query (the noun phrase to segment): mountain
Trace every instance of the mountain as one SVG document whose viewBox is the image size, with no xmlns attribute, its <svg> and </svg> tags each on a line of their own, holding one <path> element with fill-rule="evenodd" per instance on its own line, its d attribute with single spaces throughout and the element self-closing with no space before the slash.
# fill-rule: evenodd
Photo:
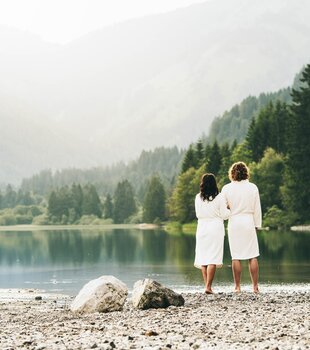
<svg viewBox="0 0 310 350">
<path fill-rule="evenodd" d="M 257 96 L 249 96 L 234 106 L 229 110 L 224 112 L 221 116 L 216 117 L 211 124 L 208 136 L 203 138 L 205 143 L 213 144 L 216 140 L 219 144 L 223 144 L 227 143 L 231 145 L 235 140 L 238 143 L 242 142 L 245 138 L 247 134 L 249 126 L 251 122 L 267 104 L 271 102 L 275 104 L 279 101 L 291 104 L 292 100 L 291 94 L 294 89 L 298 89 L 302 86 L 301 79 L 303 69 L 296 75 L 291 87 L 284 88 L 271 93 L 262 93 Z"/>
<path fill-rule="evenodd" d="M 170 12 L 128 21 L 93 32 L 67 45 L 48 44 L 29 34 L 0 27 L 0 95 L 8 96 L 29 106 L 27 113 L 27 124 L 33 132 L 29 138 L 32 145 L 22 153 L 14 150 L 19 131 L 15 135 L 14 130 L 16 123 L 23 124 L 23 114 L 18 121 L 0 109 L 1 124 L 4 117 L 11 125 L 10 134 L 6 134 L 6 142 L 3 146 L 0 159 L 10 171 L 1 172 L 0 182 L 21 178 L 46 167 L 85 166 L 103 164 L 134 158 L 144 149 L 151 149 L 159 145 L 184 147 L 208 130 L 213 118 L 237 103 L 245 96 L 258 94 L 263 91 L 275 91 L 290 84 L 296 72 L 310 59 L 310 23 L 304 14 L 310 12 L 310 2 L 306 0 L 258 0 L 249 2 L 245 0 L 212 0 Z M 40 146 L 43 141 L 49 145 L 49 152 Z M 0 140 L 5 132 L 0 129 Z M 19 166 L 22 161 L 25 166 Z"/>
<path fill-rule="evenodd" d="M 2 182 L 17 184 L 24 176 L 29 176 L 43 168 L 60 168 L 73 166 L 82 162 L 86 166 L 92 166 L 95 160 L 83 145 L 83 140 L 79 139 L 76 135 L 64 130 L 58 125 L 50 126 L 45 123 L 46 117 L 43 113 L 38 111 L 32 106 L 24 102 L 10 96 L 1 94 L 0 97 L 0 118 L 1 122 L 0 135 L 0 157 L 1 161 L 0 176 Z"/>
<path fill-rule="evenodd" d="M 258 97 L 250 96 L 244 99 L 241 103 L 236 105 L 228 111 L 226 111 L 220 116 L 214 119 L 210 127 L 209 134 L 205 141 L 207 143 L 212 144 L 216 141 L 220 144 L 228 143 L 230 145 L 236 140 L 238 144 L 245 139 L 251 120 L 257 116 L 261 109 L 271 102 L 275 102 L 278 100 L 282 102 L 290 102 L 291 100 L 290 94 L 291 90 L 290 88 L 286 88 L 273 93 L 261 93 Z"/>
</svg>

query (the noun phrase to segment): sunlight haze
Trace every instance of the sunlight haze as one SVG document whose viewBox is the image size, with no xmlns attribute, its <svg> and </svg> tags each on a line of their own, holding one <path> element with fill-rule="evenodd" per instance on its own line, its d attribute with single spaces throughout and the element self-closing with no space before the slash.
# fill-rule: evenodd
<svg viewBox="0 0 310 350">
<path fill-rule="evenodd" d="M 117 0 L 110 1 L 104 0 L 16 0 L 8 1 L 4 0 L 0 0 L 0 25 L 3 25 L 28 31 L 38 35 L 47 41 L 58 43 L 67 43 L 87 33 L 115 23 L 134 18 L 142 17 L 146 15 L 170 11 L 182 7 L 201 2 L 202 0 Z"/>
<path fill-rule="evenodd" d="M 158 147 L 187 147 L 205 133 L 212 142 L 216 139 L 231 143 L 235 140 L 241 142 L 246 135 L 251 113 L 230 123 L 233 113 L 229 114 L 229 123 L 216 119 L 228 111 L 251 95 L 258 97 L 262 93 L 276 93 L 293 85 L 295 77 L 310 58 L 310 26 L 308 18 L 300 14 L 310 12 L 310 2 L 306 0 L 210 0 L 206 1 L 188 0 L 117 0 L 111 1 L 87 0 L 48 0 L 6 1 L 0 0 L 0 151 L 0 183 L 18 183 L 24 178 L 44 169 L 82 168 L 107 165 L 134 159 L 144 150 L 152 150 Z"/>
</svg>

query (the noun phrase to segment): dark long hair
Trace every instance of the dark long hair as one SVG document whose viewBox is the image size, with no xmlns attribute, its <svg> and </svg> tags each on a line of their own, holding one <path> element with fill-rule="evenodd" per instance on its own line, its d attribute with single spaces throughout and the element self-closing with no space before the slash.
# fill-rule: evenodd
<svg viewBox="0 0 310 350">
<path fill-rule="evenodd" d="M 215 176 L 211 173 L 207 173 L 202 176 L 200 186 L 200 195 L 203 201 L 207 200 L 208 201 L 212 201 L 219 193 L 219 191 L 217 185 Z"/>
</svg>

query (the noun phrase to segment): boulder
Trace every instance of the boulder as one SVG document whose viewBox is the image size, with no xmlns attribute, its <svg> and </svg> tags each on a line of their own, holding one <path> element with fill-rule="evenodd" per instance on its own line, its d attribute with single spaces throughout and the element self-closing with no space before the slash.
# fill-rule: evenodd
<svg viewBox="0 0 310 350">
<path fill-rule="evenodd" d="M 125 301 L 128 294 L 128 290 L 125 284 L 113 276 L 102 276 L 97 279 L 92 280 L 85 285 L 83 287 L 78 294 L 74 300 L 71 305 L 71 311 L 76 312 L 88 313 L 97 312 L 104 312 L 117 311 L 122 310 Z"/>
<path fill-rule="evenodd" d="M 140 309 L 159 308 L 165 308 L 172 305 L 177 306 L 184 306 L 184 299 L 181 294 L 176 293 L 172 290 L 153 280 L 150 279 L 138 280 L 134 285 L 132 296 L 132 302 L 133 306 Z"/>
</svg>

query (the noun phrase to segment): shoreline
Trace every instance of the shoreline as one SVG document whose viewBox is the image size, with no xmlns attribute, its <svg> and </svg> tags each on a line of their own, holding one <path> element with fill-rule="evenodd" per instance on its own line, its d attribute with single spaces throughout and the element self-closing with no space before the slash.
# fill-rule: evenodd
<svg viewBox="0 0 310 350">
<path fill-rule="evenodd" d="M 18 225 L 4 226 L 0 226 L 0 231 L 34 231 L 65 230 L 92 230 L 121 229 L 130 229 L 151 230 L 156 229 L 160 226 L 153 224 L 117 224 L 95 225 L 34 225 L 30 224 L 28 225 Z"/>
<path fill-rule="evenodd" d="M 45 300 L 68 300 L 73 298 L 78 294 L 80 290 L 60 290 L 62 289 L 54 290 L 44 289 L 33 287 L 14 287 L 12 288 L 8 287 L 0 288 L 0 302 L 9 300 L 14 301 L 33 300 L 35 297 L 40 296 Z M 310 281 L 306 282 L 280 283 L 264 283 L 262 281 L 259 285 L 259 295 L 267 295 L 283 293 L 284 294 L 305 293 L 310 292 Z M 199 285 L 185 286 L 168 285 L 167 287 L 182 295 L 191 294 L 195 295 L 202 294 L 204 290 L 203 283 L 199 284 Z M 218 282 L 220 283 L 215 283 L 213 287 L 214 295 L 224 295 L 233 293 L 234 289 L 233 283 L 226 283 Z M 253 294 L 252 289 L 252 285 L 243 283 L 241 293 L 248 294 Z M 128 298 L 130 299 L 132 292 L 132 288 L 128 287 Z"/>
<path fill-rule="evenodd" d="M 126 301 L 123 311 L 101 314 L 100 313 L 77 315 L 68 310 L 73 297 L 59 295 L 59 299 L 42 295 L 42 300 L 35 300 L 38 290 L 29 292 L 33 298 L 21 300 L 2 300 L 0 304 L 1 320 L 1 331 L 0 340 L 1 348 L 14 349 L 88 349 L 95 348 L 108 350 L 117 349 L 223 349 L 276 349 L 305 349 L 309 344 L 310 292 L 277 292 L 257 295 L 245 292 L 239 294 L 231 293 L 221 293 L 214 295 L 206 295 L 202 293 L 184 293 L 185 303 L 183 307 L 170 307 L 162 309 L 137 310 L 132 307 L 130 299 Z"/>
<path fill-rule="evenodd" d="M 193 235 L 196 231 L 196 223 L 188 223 L 184 224 L 173 222 L 166 222 L 161 225 L 153 224 L 142 223 L 138 224 L 117 224 L 89 225 L 72 224 L 68 225 L 35 225 L 31 224 L 23 225 L 14 225 L 0 226 L 0 231 L 40 231 L 63 230 L 98 230 L 121 229 L 129 229 L 150 230 L 161 229 L 171 234 L 180 233 Z M 310 232 L 310 225 L 299 225 L 297 226 L 293 226 L 286 230 L 292 232 Z M 265 227 L 258 230 L 259 231 L 270 231 L 269 227 Z M 280 231 L 279 229 L 274 231 Z"/>
</svg>

